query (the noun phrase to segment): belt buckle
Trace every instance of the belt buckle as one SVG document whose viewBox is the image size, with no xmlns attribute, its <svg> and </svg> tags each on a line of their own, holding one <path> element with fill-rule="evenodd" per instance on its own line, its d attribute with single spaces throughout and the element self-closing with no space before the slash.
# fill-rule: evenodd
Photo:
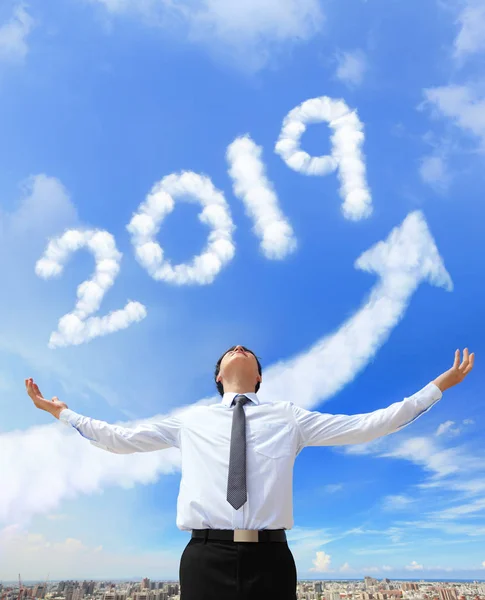
<svg viewBox="0 0 485 600">
<path fill-rule="evenodd" d="M 259 542 L 259 530 L 249 530 L 235 529 L 234 532 L 234 536 L 233 541 L 238 542 Z"/>
</svg>

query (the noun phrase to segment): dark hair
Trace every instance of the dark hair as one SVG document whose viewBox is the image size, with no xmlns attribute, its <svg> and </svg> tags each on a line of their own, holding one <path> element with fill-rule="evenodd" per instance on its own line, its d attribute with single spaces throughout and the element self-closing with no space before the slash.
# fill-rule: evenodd
<svg viewBox="0 0 485 600">
<path fill-rule="evenodd" d="M 219 375 L 220 367 L 222 361 L 225 355 L 229 352 L 235 349 L 238 346 L 233 346 L 225 351 L 222 355 L 218 360 L 215 367 L 215 373 L 214 378 L 216 382 L 216 385 L 220 395 L 223 396 L 224 392 L 223 385 L 221 382 L 217 382 L 217 376 Z M 259 360 L 255 353 L 249 349 L 243 346 L 241 346 L 243 350 L 252 354 L 255 358 L 257 362 L 258 367 L 258 371 L 261 376 L 262 373 L 262 368 Z M 260 387 L 260 382 L 258 381 L 255 387 L 255 393 L 257 393 Z"/>
</svg>

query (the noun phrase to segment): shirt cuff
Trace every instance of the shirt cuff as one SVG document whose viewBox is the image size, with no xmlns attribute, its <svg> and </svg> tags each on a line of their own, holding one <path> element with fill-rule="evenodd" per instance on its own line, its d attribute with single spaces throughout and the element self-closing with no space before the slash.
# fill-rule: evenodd
<svg viewBox="0 0 485 600">
<path fill-rule="evenodd" d="M 421 392 L 426 400 L 426 404 L 433 404 L 442 398 L 442 392 L 438 386 L 432 382 L 431 382 L 423 388 Z"/>
<path fill-rule="evenodd" d="M 67 425 L 77 426 L 76 425 L 77 421 L 79 416 L 81 416 L 79 414 L 72 410 L 67 408 L 62 410 L 59 415 L 59 420 L 63 422 Z"/>
</svg>

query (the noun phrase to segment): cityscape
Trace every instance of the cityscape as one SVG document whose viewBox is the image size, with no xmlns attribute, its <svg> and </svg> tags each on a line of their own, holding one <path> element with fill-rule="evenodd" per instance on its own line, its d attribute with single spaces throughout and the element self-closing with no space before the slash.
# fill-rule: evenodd
<svg viewBox="0 0 485 600">
<path fill-rule="evenodd" d="M 381 580 L 367 576 L 362 580 L 299 580 L 297 586 L 297 600 L 481 600 L 485 600 L 485 581 L 463 581 L 393 580 L 386 578 Z M 146 577 L 139 581 L 58 581 L 32 582 L 28 585 L 23 584 L 19 574 L 19 583 L 7 582 L 0 583 L 0 600 L 25 600 L 38 598 L 44 600 L 180 600 L 180 586 L 178 581 L 153 581 Z M 271 590 L 267 590 L 270 599 Z"/>
</svg>

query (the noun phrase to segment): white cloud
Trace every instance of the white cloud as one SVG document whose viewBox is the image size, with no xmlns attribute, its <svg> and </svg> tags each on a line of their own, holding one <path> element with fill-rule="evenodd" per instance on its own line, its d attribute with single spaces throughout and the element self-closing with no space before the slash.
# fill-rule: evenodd
<svg viewBox="0 0 485 600">
<path fill-rule="evenodd" d="M 460 29 L 454 43 L 454 53 L 456 58 L 461 59 L 478 52 L 485 51 L 485 6 L 482 0 L 468 0 L 464 8 L 460 13 L 458 17 L 458 21 Z"/>
<path fill-rule="evenodd" d="M 442 438 L 430 437 L 414 437 L 402 440 L 397 437 L 397 444 L 392 437 L 383 439 L 379 447 L 374 447 L 370 453 L 378 457 L 389 457 L 407 460 L 420 466 L 431 474 L 431 479 L 415 486 L 424 490 L 440 488 L 460 493 L 459 500 L 476 495 L 481 495 L 478 499 L 439 511 L 433 510 L 426 513 L 426 521 L 408 522 L 398 522 L 403 525 L 426 529 L 438 529 L 450 535 L 485 536 L 485 528 L 474 525 L 453 523 L 453 520 L 463 517 L 472 516 L 485 510 L 485 502 L 482 495 L 485 490 L 485 479 L 470 479 L 473 474 L 483 472 L 483 460 L 466 446 L 451 448 L 444 448 L 438 442 Z M 406 499 L 396 496 L 384 498 L 384 508 L 389 501 L 389 507 L 405 508 L 408 503 Z M 420 498 L 420 511 L 425 514 L 425 498 Z M 349 446 L 343 451 L 350 454 L 353 447 Z M 435 509 L 436 501 L 432 499 L 432 509 Z M 395 537 L 390 531 L 389 536 Z M 395 535 L 396 540 L 401 536 Z M 398 529 L 395 533 L 400 534 Z"/>
<path fill-rule="evenodd" d="M 263 68 L 281 47 L 309 39 L 319 32 L 324 21 L 319 0 L 244 0 L 182 0 L 175 2 L 168 0 L 146 0 L 142 2 L 135 0 L 89 0 L 102 5 L 112 13 L 139 13 L 147 22 L 163 27 L 167 31 L 178 29 L 181 22 L 185 25 L 180 35 L 191 42 L 204 44 L 214 51 L 221 57 L 235 59 L 241 68 L 253 71 Z"/>
<path fill-rule="evenodd" d="M 424 93 L 427 100 L 436 110 L 442 116 L 451 119 L 455 125 L 467 132 L 478 138 L 482 152 L 485 151 L 485 98 L 475 86 L 457 85 L 449 85 L 440 87 L 425 89 Z"/>
<path fill-rule="evenodd" d="M 386 510 L 401 510 L 407 508 L 415 500 L 407 496 L 401 495 L 387 495 L 383 500 L 383 508 Z"/>
<path fill-rule="evenodd" d="M 485 561 L 482 562 L 482 567 L 485 568 Z"/>
<path fill-rule="evenodd" d="M 425 469 L 432 472 L 435 477 L 439 478 L 458 473 L 463 468 L 471 463 L 477 463 L 477 461 L 467 455 L 457 448 L 450 448 L 442 449 L 437 446 L 431 438 L 425 437 L 412 437 L 399 442 L 394 448 L 388 451 L 379 453 L 379 456 L 397 458 L 408 460 L 423 467 Z"/>
<path fill-rule="evenodd" d="M 249 135 L 236 138 L 228 147 L 226 155 L 229 163 L 229 173 L 233 180 L 233 187 L 235 195 L 243 201 L 247 213 L 254 221 L 253 231 L 261 240 L 261 250 L 268 259 L 282 259 L 295 250 L 297 245 L 293 230 L 291 226 L 279 208 L 277 195 L 272 185 L 266 177 L 264 164 L 261 159 L 262 148 L 256 145 Z"/>
<path fill-rule="evenodd" d="M 68 518 L 68 515 L 60 513 L 58 514 L 53 513 L 55 514 L 50 514 L 46 515 L 46 519 L 54 521 L 65 520 Z"/>
<path fill-rule="evenodd" d="M 464 425 L 471 425 L 475 424 L 475 421 L 472 419 L 464 419 L 463 422 Z"/>
<path fill-rule="evenodd" d="M 436 432 L 436 436 L 438 436 L 442 435 L 446 433 L 453 435 L 458 435 L 461 431 L 459 427 L 453 428 L 454 423 L 456 422 L 449 420 L 445 422 L 441 424 L 440 424 Z"/>
<path fill-rule="evenodd" d="M 437 154 L 433 154 L 422 157 L 419 172 L 422 180 L 437 191 L 443 191 L 447 189 L 451 179 L 445 157 Z"/>
<path fill-rule="evenodd" d="M 313 572 L 327 572 L 331 571 L 330 566 L 331 556 L 323 551 L 316 551 L 316 558 L 312 560 L 314 567 L 309 568 L 308 571 Z"/>
<path fill-rule="evenodd" d="M 50 240 L 43 255 L 36 263 L 35 271 L 38 276 L 47 279 L 59 276 L 70 255 L 82 248 L 86 248 L 93 254 L 95 261 L 95 272 L 92 278 L 81 283 L 77 289 L 77 300 L 74 310 L 60 318 L 57 331 L 51 334 L 48 346 L 52 348 L 85 343 L 96 337 L 119 331 L 146 317 L 146 309 L 140 302 L 128 301 L 123 309 L 112 311 L 106 316 L 90 316 L 99 309 L 104 296 L 112 285 L 120 269 L 121 253 L 117 250 L 114 238 L 109 232 L 101 230 L 90 230 L 70 229 L 60 236 Z"/>
<path fill-rule="evenodd" d="M 52 566 L 55 565 L 55 577 L 61 580 L 83 579 L 88 572 L 90 577 L 98 579 L 105 578 L 109 574 L 117 573 L 121 577 L 127 574 L 141 573 L 153 578 L 177 579 L 181 552 L 179 548 L 165 547 L 159 552 L 143 552 L 137 551 L 132 554 L 106 551 L 102 546 L 90 546 L 78 538 L 67 537 L 61 541 L 51 541 L 42 534 L 33 533 L 17 525 L 12 525 L 0 530 L 0 539 L 1 573 L 6 575 L 19 572 L 27 574 L 29 579 L 44 581 L 47 573 L 52 573 Z"/>
<path fill-rule="evenodd" d="M 423 570 L 423 565 L 417 563 L 417 561 L 412 561 L 411 564 L 406 566 L 405 568 L 408 570 Z"/>
<path fill-rule="evenodd" d="M 328 484 L 323 487 L 324 494 L 325 493 L 331 493 L 329 494 L 335 493 L 342 490 L 344 486 L 342 485 L 344 484 Z"/>
<path fill-rule="evenodd" d="M 462 85 L 452 84 L 423 90 L 429 105 L 433 107 L 435 113 L 449 120 L 466 133 L 478 138 L 480 152 L 485 152 L 485 99 L 483 91 L 483 82 L 476 80 Z M 459 27 L 453 46 L 453 54 L 455 61 L 455 66 L 462 67 L 470 57 L 485 50 L 485 5 L 483 0 L 460 0 L 459 2 L 441 3 L 457 13 L 456 21 Z M 437 191 L 443 192 L 449 185 L 451 178 L 448 162 L 448 153 L 441 149 L 423 158 L 420 167 L 420 175 L 423 181 L 427 183 Z"/>
<path fill-rule="evenodd" d="M 342 52 L 337 53 L 337 62 L 336 77 L 345 84 L 351 87 L 356 87 L 361 85 L 365 73 L 367 69 L 367 60 L 363 51 L 359 50 L 354 50 L 356 51 Z"/>
<path fill-rule="evenodd" d="M 3 488 L 0 497 L 0 523 L 16 523 L 27 526 L 32 515 L 51 513 L 60 507 L 64 499 L 72 499 L 81 494 L 92 494 L 113 485 L 128 489 L 137 484 L 154 483 L 162 473 L 170 474 L 181 469 L 180 450 L 171 447 L 163 452 L 135 454 L 121 456 L 102 451 L 87 442 L 83 437 L 57 422 L 48 425 L 32 427 L 22 432 L 14 431 L 0 435 L 0 455 L 2 459 L 2 475 L 9 484 Z M 30 467 L 34 454 L 38 461 L 34 472 Z M 24 495 L 18 491 L 27 488 L 31 491 Z M 77 469 L 72 469 L 74 463 Z"/>
<path fill-rule="evenodd" d="M 464 504 L 463 504 L 439 511 L 434 512 L 430 514 L 430 518 L 445 519 L 455 519 L 461 517 L 465 515 L 471 515 L 480 512 L 485 511 L 485 499 L 480 499 Z"/>
<path fill-rule="evenodd" d="M 229 207 L 222 192 L 215 188 L 210 178 L 191 172 L 185 172 L 168 175 L 155 184 L 132 218 L 126 229 L 131 233 L 136 259 L 155 280 L 161 280 L 178 285 L 189 284 L 211 284 L 219 272 L 234 256 L 235 248 L 232 238 L 232 233 L 235 227 L 231 217 Z M 203 206 L 198 219 L 212 228 L 206 247 L 202 253 L 194 258 L 190 264 L 172 265 L 169 259 L 164 258 L 164 252 L 155 237 L 163 220 L 174 208 L 174 198 L 181 196 L 191 202 L 198 202 Z"/>
<path fill-rule="evenodd" d="M 284 118 L 280 135 L 275 147 L 275 152 L 281 156 L 288 166 L 294 170 L 307 175 L 326 175 L 337 169 L 340 182 L 340 195 L 343 200 L 342 211 L 346 219 L 357 220 L 370 216 L 372 212 L 371 195 L 366 179 L 365 166 L 362 145 L 364 140 L 363 125 L 359 119 L 355 110 L 351 111 L 344 101 L 323 96 L 305 101 L 290 111 Z M 333 132 L 331 136 L 332 151 L 331 155 L 312 157 L 300 148 L 300 140 L 308 124 L 326 122 Z"/>
<path fill-rule="evenodd" d="M 34 25 L 34 21 L 25 8 L 23 4 L 19 4 L 14 9 L 12 16 L 9 21 L 0 25 L 0 62 L 17 63 L 24 60 L 28 52 L 27 38 L 31 31 Z"/>
<path fill-rule="evenodd" d="M 13 213 L 4 213 L 0 206 L 0 240 L 7 244 L 14 244 L 19 237 L 26 236 L 30 237 L 34 234 L 40 237 L 51 233 L 57 229 L 64 228 L 67 222 L 72 223 L 78 221 L 77 211 L 62 183 L 58 179 L 42 174 L 29 176 L 21 185 L 22 196 L 18 207 Z"/>
<path fill-rule="evenodd" d="M 425 488 L 430 487 L 440 487 L 455 491 L 464 492 L 468 496 L 472 496 L 478 494 L 483 494 L 485 491 L 485 479 L 469 479 L 449 481 L 447 480 L 422 483 L 419 486 Z"/>
<path fill-rule="evenodd" d="M 473 538 L 485 536 L 485 527 L 475 524 L 462 524 L 454 523 L 452 520 L 440 519 L 433 520 L 417 521 L 409 521 L 405 523 L 408 527 L 417 528 L 427 530 L 438 530 L 444 533 L 455 536 L 459 535 L 471 537 Z"/>
<path fill-rule="evenodd" d="M 367 574 L 372 573 L 379 573 L 381 569 L 377 566 L 371 566 L 369 567 L 365 567 L 361 570 L 363 571 Z"/>
</svg>

